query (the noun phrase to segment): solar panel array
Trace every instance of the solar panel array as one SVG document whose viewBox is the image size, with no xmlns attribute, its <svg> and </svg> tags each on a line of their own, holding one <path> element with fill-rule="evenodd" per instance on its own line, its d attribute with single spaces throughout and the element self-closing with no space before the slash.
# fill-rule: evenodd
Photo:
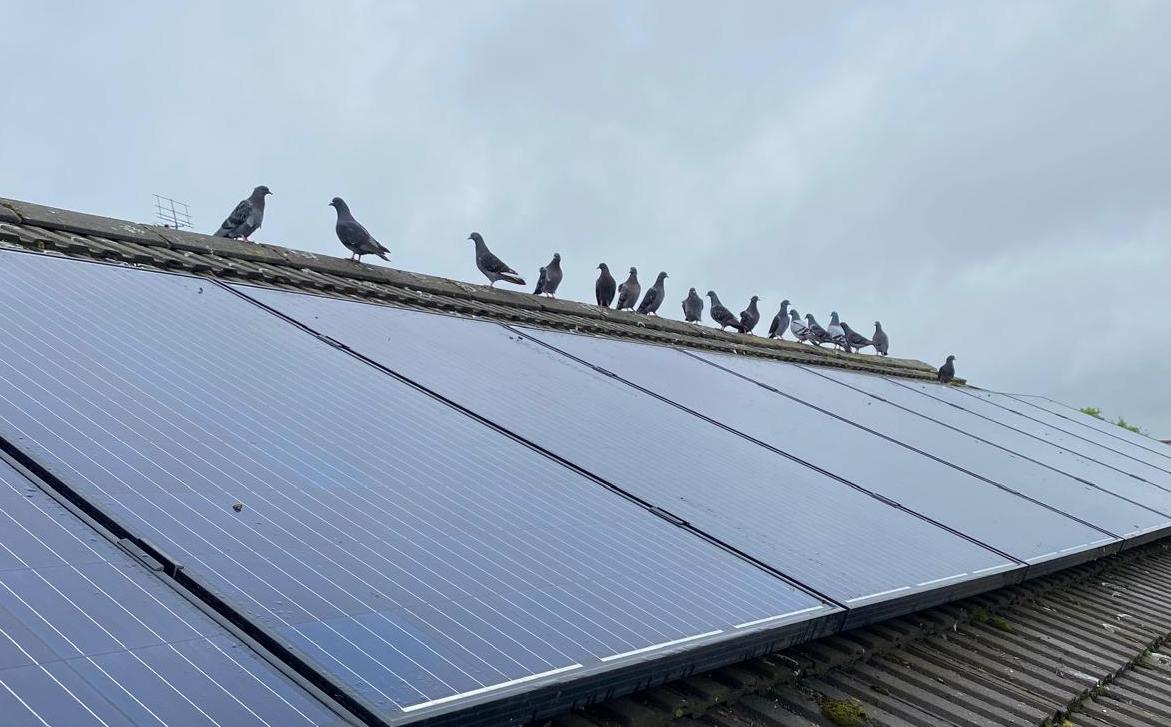
<svg viewBox="0 0 1171 727">
<path fill-rule="evenodd" d="M 1052 402 L 797 365 L 554 332 L 99 264 L 6 251 L 0 264 L 0 439 L 57 489 L 85 503 L 207 588 L 181 595 L 185 581 L 152 572 L 22 475 L 0 463 L 0 516 L 20 526 L 0 527 L 0 638 L 0 709 L 28 724 L 333 724 L 530 717 L 560 700 L 577 700 L 894 613 L 901 613 L 1162 536 L 1171 529 L 1171 459 L 1130 436 L 1119 436 Z M 340 702 L 306 686 L 306 674 Z M 221 625 L 209 612 L 231 619 L 240 632 Z"/>
</svg>

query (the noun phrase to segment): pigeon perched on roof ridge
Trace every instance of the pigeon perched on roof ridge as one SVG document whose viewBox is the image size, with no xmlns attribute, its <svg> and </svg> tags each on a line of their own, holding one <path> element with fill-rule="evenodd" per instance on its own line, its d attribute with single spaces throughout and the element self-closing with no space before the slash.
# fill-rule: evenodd
<svg viewBox="0 0 1171 727">
<path fill-rule="evenodd" d="M 842 349 L 847 353 L 852 352 L 848 342 L 846 334 L 843 327 L 841 326 L 840 319 L 836 311 L 831 312 L 830 321 L 826 331 L 830 341 L 833 345 Z"/>
<path fill-rule="evenodd" d="M 495 283 L 500 280 L 518 285 L 526 284 L 516 271 L 506 265 L 488 249 L 481 235 L 477 232 L 472 232 L 467 238 L 475 243 L 476 262 L 477 268 L 490 280 L 490 287 L 494 287 Z"/>
<path fill-rule="evenodd" d="M 768 334 L 768 338 L 772 338 L 783 339 L 784 331 L 788 328 L 790 319 L 788 311 L 791 302 L 787 299 L 783 299 L 779 311 L 774 317 L 770 325 Z"/>
<path fill-rule="evenodd" d="M 875 320 L 875 334 L 871 337 L 872 345 L 874 346 L 876 353 L 884 357 L 888 355 L 889 339 L 880 322 Z"/>
<path fill-rule="evenodd" d="M 661 305 L 665 298 L 665 291 L 664 280 L 669 276 L 665 271 L 661 271 L 658 275 L 655 282 L 647 291 L 638 307 L 637 312 L 648 315 L 653 315 L 657 316 L 657 311 Z"/>
<path fill-rule="evenodd" d="M 808 340 L 820 348 L 821 343 L 826 343 L 830 342 L 829 336 L 823 327 L 819 325 L 812 313 L 807 313 L 805 317 L 807 326 L 809 330 L 809 336 Z"/>
<path fill-rule="evenodd" d="M 254 188 L 249 197 L 240 201 L 213 236 L 232 239 L 242 239 L 249 243 L 248 237 L 261 227 L 263 220 L 266 196 L 272 194 L 268 187 L 263 184 Z"/>
<path fill-rule="evenodd" d="M 617 285 L 616 281 L 610 272 L 607 263 L 600 263 L 596 268 L 601 271 L 595 285 L 595 292 L 597 305 L 604 308 L 608 308 L 613 301 L 616 293 Z"/>
<path fill-rule="evenodd" d="M 536 285 L 533 292 L 534 295 L 541 295 L 546 282 L 546 275 L 547 271 L 546 267 L 543 266 L 539 268 L 539 274 Z"/>
<path fill-rule="evenodd" d="M 955 373 L 954 360 L 957 358 L 953 355 L 948 355 L 945 362 L 938 370 L 937 375 L 938 381 L 943 384 L 948 384 L 954 379 Z"/>
<path fill-rule="evenodd" d="M 617 310 L 633 309 L 638 302 L 641 291 L 641 285 L 637 278 L 637 269 L 634 267 L 630 267 L 628 278 L 618 286 L 618 302 L 616 306 Z"/>
<path fill-rule="evenodd" d="M 714 321 L 720 325 L 722 331 L 727 327 L 731 327 L 742 333 L 743 328 L 739 320 L 720 301 L 717 295 L 714 291 L 710 290 L 706 293 L 711 299 L 711 304 L 709 310 L 709 315 Z"/>
<path fill-rule="evenodd" d="M 760 320 L 760 314 L 757 305 L 759 297 L 753 294 L 746 309 L 740 313 L 740 321 L 742 332 L 750 334 Z"/>
<path fill-rule="evenodd" d="M 847 341 L 856 352 L 860 352 L 862 348 L 874 345 L 872 341 L 853 330 L 844 320 L 841 325 L 846 335 Z"/>
<path fill-rule="evenodd" d="M 543 294 L 549 297 L 555 297 L 555 293 L 561 282 L 563 275 L 560 264 L 561 262 L 561 257 L 559 253 L 554 253 L 552 260 L 545 266 L 541 268 L 542 277 L 539 278 L 535 294 Z"/>
<path fill-rule="evenodd" d="M 352 254 L 351 259 L 359 262 L 362 255 L 372 254 L 389 261 L 386 255 L 390 251 L 376 240 L 353 216 L 348 206 L 342 198 L 336 196 L 328 205 L 334 207 L 337 213 L 337 221 L 335 227 L 335 231 L 340 241 Z"/>
<path fill-rule="evenodd" d="M 696 289 L 693 287 L 689 289 L 688 295 L 682 302 L 682 308 L 686 322 L 691 323 L 700 323 L 702 319 L 702 315 L 704 307 L 704 302 L 702 297 L 698 295 Z"/>
<path fill-rule="evenodd" d="M 790 329 L 798 342 L 811 342 L 809 328 L 801 319 L 799 312 L 796 308 L 791 308 L 790 313 L 791 320 Z"/>
</svg>

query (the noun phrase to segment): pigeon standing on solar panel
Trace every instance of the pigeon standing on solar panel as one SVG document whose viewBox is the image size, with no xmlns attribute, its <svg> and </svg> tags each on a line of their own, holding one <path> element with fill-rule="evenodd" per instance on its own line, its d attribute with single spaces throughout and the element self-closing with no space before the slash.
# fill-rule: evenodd
<svg viewBox="0 0 1171 727">
<path fill-rule="evenodd" d="M 954 361 L 956 357 L 953 355 L 949 355 L 946 359 L 945 363 L 938 369 L 937 376 L 939 382 L 945 384 L 950 383 L 954 378 L 955 374 Z"/>
<path fill-rule="evenodd" d="M 732 313 L 729 309 L 722 305 L 717 295 L 714 291 L 709 290 L 707 293 L 711 300 L 709 314 L 713 321 L 719 324 L 722 331 L 727 327 L 731 327 L 743 333 L 743 328 L 739 320 Z"/>
<path fill-rule="evenodd" d="M 248 237 L 261 227 L 263 219 L 266 196 L 272 194 L 267 186 L 262 185 L 256 187 L 248 198 L 240 201 L 213 236 L 225 238 L 242 239 L 249 242 Z"/>
<path fill-rule="evenodd" d="M 481 235 L 477 232 L 472 232 L 467 239 L 474 241 L 477 267 L 490 281 L 490 287 L 494 287 L 495 283 L 500 280 L 518 285 L 525 285 L 524 279 L 514 270 L 505 264 L 488 249 Z"/>
<path fill-rule="evenodd" d="M 888 355 L 889 340 L 887 335 L 879 321 L 875 321 L 875 332 L 871 339 L 877 354 L 884 356 Z"/>
<path fill-rule="evenodd" d="M 790 301 L 786 299 L 782 301 L 779 311 L 774 318 L 771 323 L 768 334 L 768 338 L 774 338 L 783 339 L 784 332 L 789 324 L 789 309 Z"/>
<path fill-rule="evenodd" d="M 339 197 L 335 197 L 328 205 L 334 207 L 337 213 L 337 221 L 335 227 L 336 234 L 342 243 L 352 254 L 351 259 L 360 262 L 361 256 L 369 254 L 376 255 L 385 261 L 390 259 L 385 255 L 390 251 L 378 242 L 352 215 L 346 203 Z"/>
<path fill-rule="evenodd" d="M 808 326 L 803 322 L 797 309 L 794 308 L 790 310 L 791 324 L 790 329 L 799 342 L 806 342 L 810 341 L 810 334 Z"/>
<path fill-rule="evenodd" d="M 805 318 L 808 331 L 808 340 L 816 345 L 820 347 L 821 343 L 826 343 L 831 342 L 828 333 L 817 322 L 813 314 L 806 314 Z"/>
<path fill-rule="evenodd" d="M 600 263 L 597 267 L 600 272 L 595 285 L 595 289 L 597 305 L 601 307 L 608 308 L 614 299 L 617 285 L 606 263 Z"/>
<path fill-rule="evenodd" d="M 641 286 L 637 278 L 637 271 L 635 267 L 631 267 L 629 271 L 629 275 L 626 281 L 619 285 L 618 290 L 618 302 L 616 306 L 617 310 L 633 309 L 638 302 L 641 291 Z"/>
<path fill-rule="evenodd" d="M 740 313 L 740 321 L 742 332 L 747 333 L 751 333 L 759 321 L 760 315 L 757 305 L 759 297 L 754 295 L 750 298 L 750 302 L 745 310 Z"/>
<path fill-rule="evenodd" d="M 826 331 L 830 341 L 833 345 L 844 350 L 845 352 L 850 353 L 851 349 L 848 342 L 845 331 L 841 325 L 839 317 L 836 311 L 831 313 L 830 322 Z"/>
<path fill-rule="evenodd" d="M 704 305 L 703 299 L 699 296 L 694 288 L 690 288 L 688 295 L 682 302 L 682 307 L 686 322 L 693 323 L 697 323 L 701 322 Z"/>
<path fill-rule="evenodd" d="M 661 305 L 665 297 L 665 293 L 664 280 L 669 276 L 664 270 L 658 274 L 656 281 L 646 293 L 643 298 L 637 309 L 639 313 L 657 316 L 657 311 Z"/>
<path fill-rule="evenodd" d="M 555 297 L 555 293 L 562 280 L 563 274 L 560 266 L 561 258 L 560 253 L 554 253 L 552 261 L 542 268 L 534 294 L 541 294 L 551 297 Z"/>
<path fill-rule="evenodd" d="M 846 335 L 847 342 L 856 352 L 868 346 L 873 346 L 873 342 L 855 331 L 845 322 L 842 322 L 841 325 Z"/>
</svg>

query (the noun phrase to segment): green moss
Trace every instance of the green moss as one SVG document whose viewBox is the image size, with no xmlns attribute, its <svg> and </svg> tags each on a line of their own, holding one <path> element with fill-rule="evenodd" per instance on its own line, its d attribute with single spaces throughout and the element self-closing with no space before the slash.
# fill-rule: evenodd
<svg viewBox="0 0 1171 727">
<path fill-rule="evenodd" d="M 1014 632 L 1014 629 L 1008 621 L 1002 617 L 998 616 L 994 616 L 990 618 L 989 622 L 991 626 L 1006 633 L 1010 633 Z"/>
<path fill-rule="evenodd" d="M 991 618 L 991 614 L 986 608 L 979 606 L 972 611 L 971 621 L 974 623 L 981 624 L 988 623 Z"/>
<path fill-rule="evenodd" d="M 864 727 L 870 724 L 869 718 L 866 714 L 861 703 L 856 699 L 835 700 L 827 699 L 821 702 L 820 707 L 822 714 L 832 722 L 840 727 Z"/>
</svg>

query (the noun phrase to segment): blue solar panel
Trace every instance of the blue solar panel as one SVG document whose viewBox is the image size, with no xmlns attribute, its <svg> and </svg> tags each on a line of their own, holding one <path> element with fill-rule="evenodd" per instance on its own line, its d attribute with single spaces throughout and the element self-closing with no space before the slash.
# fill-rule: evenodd
<svg viewBox="0 0 1171 727">
<path fill-rule="evenodd" d="M 1165 469 L 1171 468 L 1171 447 L 1150 437 L 1130 431 L 1111 422 L 1088 415 L 1074 408 L 1041 396 L 1011 395 L 1013 398 L 1066 419 L 1074 425 L 1070 431 L 1082 433 L 1082 428 L 1089 428 L 1112 439 L 1134 446 L 1145 451 L 1144 460 Z M 1132 452 L 1127 448 L 1122 446 L 1121 451 Z M 1147 461 L 1148 454 L 1156 456 Z"/>
<path fill-rule="evenodd" d="M 977 426 L 974 422 L 948 428 L 840 385 L 827 388 L 828 377 L 840 380 L 874 379 L 873 386 L 879 386 L 880 378 L 820 369 L 815 372 L 799 366 L 757 359 L 702 353 L 701 357 L 820 408 L 933 454 L 953 464 L 1032 497 L 1119 537 L 1139 534 L 1171 525 L 1168 515 L 1135 503 L 1025 458 L 1016 456 L 967 434 Z M 1136 487 L 1112 480 L 1103 487 L 1111 485 L 1129 492 Z"/>
<path fill-rule="evenodd" d="M 855 606 L 900 597 L 989 572 L 1014 568 L 1014 562 L 920 518 L 897 509 L 813 469 L 790 460 L 527 339 L 498 324 L 264 289 L 241 287 L 243 291 L 370 358 L 646 500 L 840 602 Z"/>
<path fill-rule="evenodd" d="M 764 390 L 750 381 L 714 367 L 697 358 L 671 348 L 541 330 L 523 330 L 526 334 L 591 364 L 604 367 L 624 379 L 876 493 L 893 500 L 1024 561 L 1031 562 L 1063 553 L 1097 549 L 1109 534 L 881 436 L 799 402 Z M 870 398 L 825 379 L 809 382 L 842 409 L 872 404 Z M 763 366 L 791 366 L 783 363 L 767 363 Z M 931 442 L 922 442 L 926 453 Z"/>
<path fill-rule="evenodd" d="M 795 587 L 523 445 L 205 280 L 23 254 L 3 253 L 0 274 L 0 433 L 136 533 L 159 545 L 255 622 L 280 635 L 328 677 L 396 720 L 570 678 L 574 673 L 620 666 L 777 628 L 836 611 Z"/>
<path fill-rule="evenodd" d="M 340 725 L 342 718 L 278 671 L 78 517 L 53 500 L 6 463 L 0 463 L 0 723 L 10 727 L 47 724 L 73 727 L 127 725 Z"/>
</svg>

